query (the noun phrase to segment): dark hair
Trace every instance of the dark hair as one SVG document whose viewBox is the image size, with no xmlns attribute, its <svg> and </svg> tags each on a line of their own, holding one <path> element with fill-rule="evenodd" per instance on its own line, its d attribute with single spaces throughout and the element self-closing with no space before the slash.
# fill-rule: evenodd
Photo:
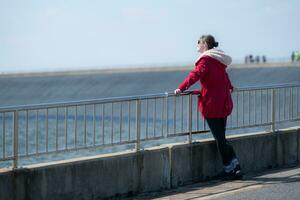
<svg viewBox="0 0 300 200">
<path fill-rule="evenodd" d="M 202 35 L 200 38 L 200 40 L 207 43 L 208 49 L 211 49 L 215 47 L 218 47 L 218 41 L 217 43 L 212 35 Z"/>
</svg>

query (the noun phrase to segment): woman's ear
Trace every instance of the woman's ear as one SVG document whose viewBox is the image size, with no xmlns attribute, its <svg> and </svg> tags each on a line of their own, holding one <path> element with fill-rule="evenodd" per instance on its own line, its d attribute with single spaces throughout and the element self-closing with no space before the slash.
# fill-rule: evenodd
<svg viewBox="0 0 300 200">
<path fill-rule="evenodd" d="M 207 42 L 204 42 L 204 47 L 205 45 L 206 50 L 208 50 L 208 47 Z"/>
</svg>

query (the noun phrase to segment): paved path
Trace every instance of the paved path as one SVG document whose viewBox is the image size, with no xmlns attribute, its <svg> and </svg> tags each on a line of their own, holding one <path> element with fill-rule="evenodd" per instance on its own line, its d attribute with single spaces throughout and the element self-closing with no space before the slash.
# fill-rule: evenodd
<svg viewBox="0 0 300 200">
<path fill-rule="evenodd" d="M 142 194 L 136 197 L 132 198 L 137 200 L 142 199 L 169 200 L 192 200 L 219 199 L 232 200 L 243 199 L 256 200 L 273 199 L 277 200 L 281 199 L 296 200 L 300 199 L 300 166 L 286 169 L 268 171 L 261 174 L 246 175 L 242 180 L 230 181 L 226 182 L 217 180 L 204 183 L 195 184 L 159 193 Z"/>
</svg>

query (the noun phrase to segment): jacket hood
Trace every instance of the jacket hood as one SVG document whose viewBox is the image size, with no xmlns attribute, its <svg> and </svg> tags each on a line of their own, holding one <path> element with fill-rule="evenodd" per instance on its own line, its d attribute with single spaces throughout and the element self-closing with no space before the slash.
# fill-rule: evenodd
<svg viewBox="0 0 300 200">
<path fill-rule="evenodd" d="M 202 57 L 207 56 L 211 57 L 217 60 L 227 66 L 228 65 L 230 65 L 232 61 L 232 58 L 223 51 L 219 49 L 214 48 L 209 50 L 208 50 L 201 54 L 199 58 L 197 59 L 197 63 Z"/>
</svg>

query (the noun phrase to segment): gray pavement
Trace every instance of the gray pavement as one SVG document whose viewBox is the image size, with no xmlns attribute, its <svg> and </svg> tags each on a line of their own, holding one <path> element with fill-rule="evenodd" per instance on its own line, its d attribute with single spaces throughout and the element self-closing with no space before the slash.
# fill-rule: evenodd
<svg viewBox="0 0 300 200">
<path fill-rule="evenodd" d="M 207 199 L 238 200 L 242 199 L 253 200 L 265 200 L 269 199 L 276 200 L 286 199 L 293 200 L 299 200 L 300 196 L 300 166 L 295 166 L 297 167 L 283 169 L 271 170 L 267 171 L 262 174 L 249 174 L 244 176 L 243 180 L 227 181 L 228 182 L 216 180 L 204 183 L 199 183 L 157 193 L 142 194 L 128 199 L 144 199 L 169 200 L 177 200 L 196 199 L 203 200 Z"/>
<path fill-rule="evenodd" d="M 136 95 L 156 93 L 162 93 L 166 91 L 173 91 L 189 73 L 190 69 L 188 68 L 185 70 L 161 70 L 163 71 L 153 70 L 134 72 L 121 72 L 101 73 L 101 70 L 90 73 L 74 74 L 70 73 L 55 75 L 51 74 L 44 74 L 28 76 L 16 75 L 15 76 L 5 75 L 0 76 L 0 107 L 12 105 L 19 105 L 43 103 L 69 101 L 110 97 Z M 295 66 L 293 67 L 257 67 L 251 68 L 246 66 L 237 68 L 229 68 L 228 71 L 233 83 L 237 87 L 254 86 L 270 84 L 276 84 L 300 82 L 300 67 Z M 199 88 L 199 84 L 195 84 L 194 88 Z"/>
</svg>

